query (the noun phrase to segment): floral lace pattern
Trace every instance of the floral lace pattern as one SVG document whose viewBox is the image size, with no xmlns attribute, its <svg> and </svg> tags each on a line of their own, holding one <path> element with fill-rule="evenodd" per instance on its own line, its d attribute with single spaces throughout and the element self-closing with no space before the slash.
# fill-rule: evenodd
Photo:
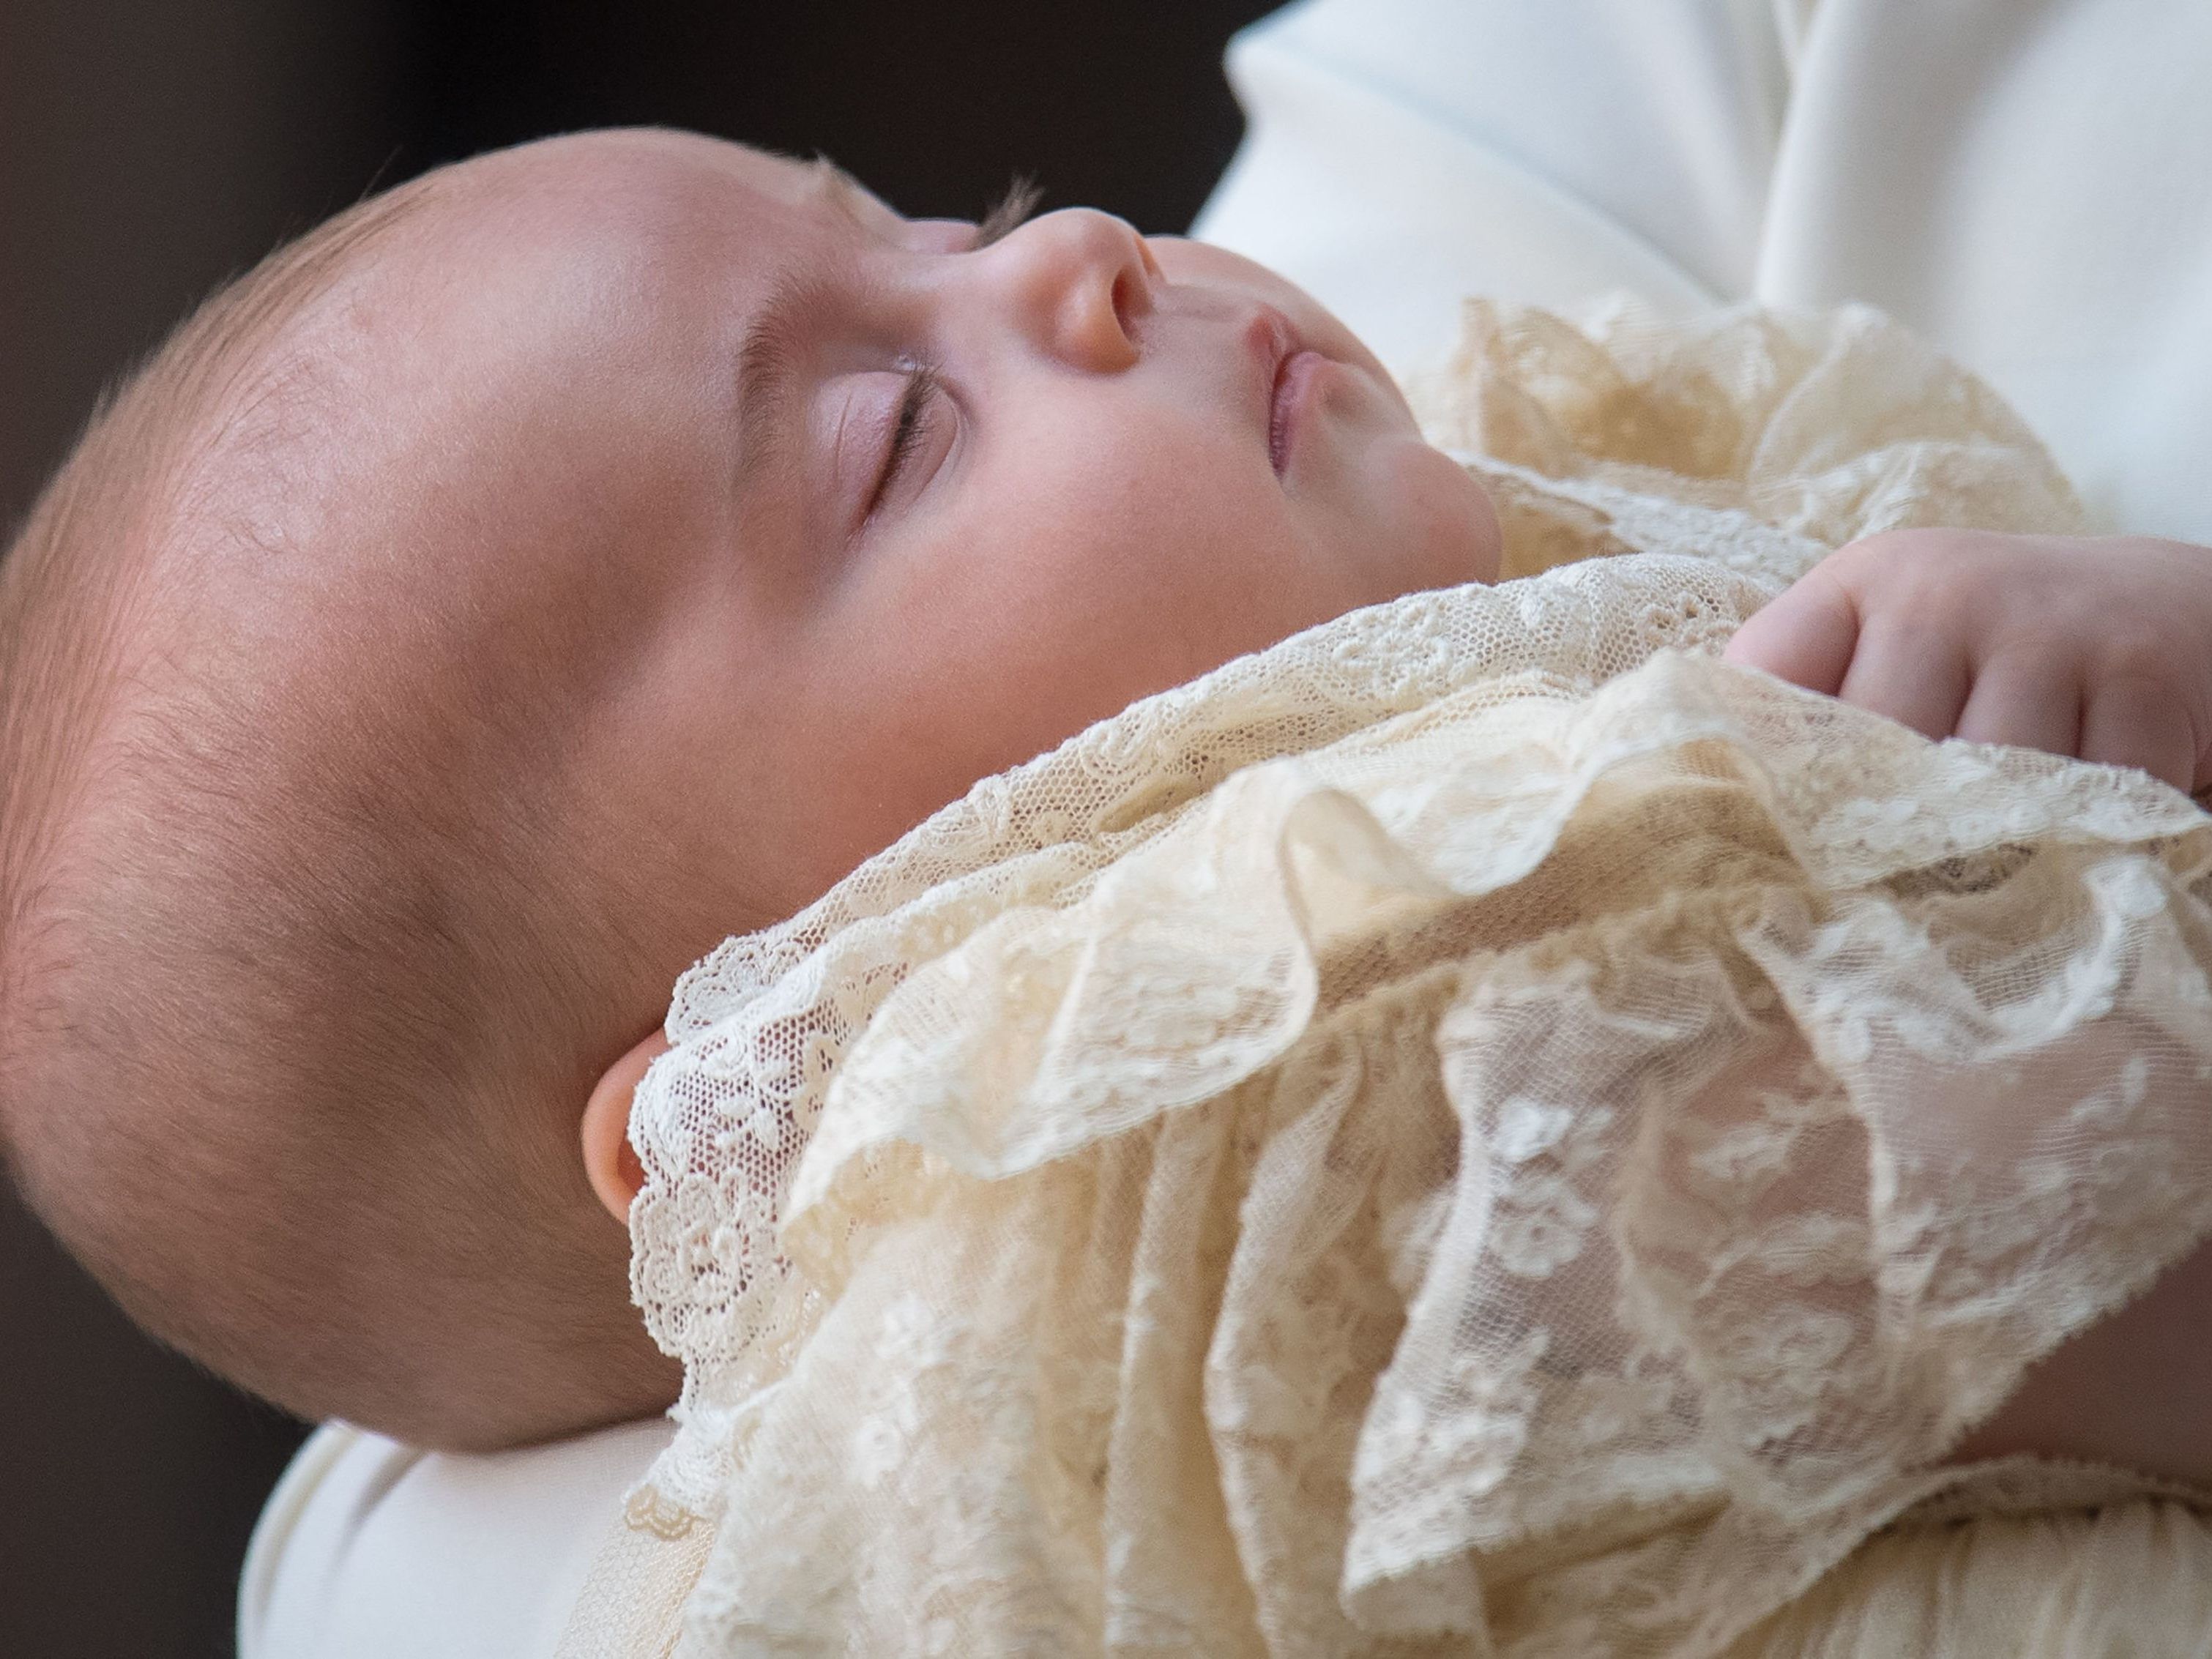
<svg viewBox="0 0 2212 1659">
<path fill-rule="evenodd" d="M 1790 1600 L 1871 1531 L 1954 1478 L 1929 1467 L 2032 1363 L 2212 1226 L 2212 1145 L 2196 1106 L 2212 1067 L 2209 823 L 2188 800 L 2139 775 L 1917 736 L 1716 660 L 1729 631 L 1841 538 L 1901 522 L 2074 523 L 2064 483 L 1990 393 L 1872 313 L 1734 319 L 1668 338 L 1476 307 L 1435 431 L 1482 459 L 1522 580 L 1416 596 L 1342 618 L 1142 704 L 971 792 L 782 927 L 729 942 L 686 977 L 632 1121 L 647 1182 L 632 1214 L 636 1295 L 659 1340 L 687 1362 L 679 1438 L 652 1476 L 650 1510 L 720 1527 L 688 1608 L 681 1652 L 1714 1653 Z"/>
</svg>

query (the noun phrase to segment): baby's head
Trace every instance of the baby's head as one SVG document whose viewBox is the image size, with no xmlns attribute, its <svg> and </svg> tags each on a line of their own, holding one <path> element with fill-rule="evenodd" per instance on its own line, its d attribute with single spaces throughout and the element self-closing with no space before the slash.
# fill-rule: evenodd
<svg viewBox="0 0 2212 1659">
<path fill-rule="evenodd" d="M 683 135 L 633 131 L 547 142 L 435 173 L 334 222 L 206 307 L 99 420 L 0 567 L 0 1119 L 31 1200 L 135 1316 L 205 1363 L 304 1415 L 340 1415 L 431 1445 L 513 1444 L 657 1408 L 677 1382 L 628 1303 L 620 1109 L 681 970 L 723 937 L 787 915 L 941 804 L 1128 702 L 1355 607 L 1493 573 L 1497 526 L 1479 488 L 1419 436 L 1373 357 L 1308 297 L 1247 261 L 1082 210 L 974 224 L 902 219 L 836 172 Z"/>
</svg>

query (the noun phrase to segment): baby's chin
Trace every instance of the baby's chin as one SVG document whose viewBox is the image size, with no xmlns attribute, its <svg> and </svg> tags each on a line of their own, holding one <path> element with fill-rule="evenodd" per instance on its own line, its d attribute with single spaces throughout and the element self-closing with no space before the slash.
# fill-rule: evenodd
<svg viewBox="0 0 2212 1659">
<path fill-rule="evenodd" d="M 1381 473 L 1378 493 L 1389 504 L 1384 518 L 1390 571 L 1396 594 L 1496 580 L 1502 563 L 1502 531 L 1495 505 L 1480 482 L 1450 456 L 1414 434 L 1397 441 L 1377 445 L 1370 465 Z"/>
<path fill-rule="evenodd" d="M 1424 442 L 1423 447 L 1434 460 L 1423 463 L 1449 474 L 1443 485 L 1455 507 L 1453 514 L 1459 551 L 1466 565 L 1461 581 L 1489 583 L 1496 580 L 1502 565 L 1502 526 L 1494 501 L 1479 480 L 1450 456 Z"/>
</svg>

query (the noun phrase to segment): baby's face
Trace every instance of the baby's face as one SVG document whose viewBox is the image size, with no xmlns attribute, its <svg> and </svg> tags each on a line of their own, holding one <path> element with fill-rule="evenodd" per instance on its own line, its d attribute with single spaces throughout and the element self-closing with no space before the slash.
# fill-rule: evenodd
<svg viewBox="0 0 2212 1659">
<path fill-rule="evenodd" d="M 981 777 L 1025 759 L 1127 703 L 1355 607 L 1495 574 L 1497 523 L 1478 486 L 1419 438 L 1403 398 L 1372 356 L 1311 299 L 1250 262 L 1084 210 L 1048 214 L 981 246 L 972 225 L 905 219 L 831 171 L 683 135 L 628 132 L 552 142 L 458 168 L 319 326 L 355 343 L 358 436 L 333 435 L 331 465 L 370 481 L 355 520 L 383 550 L 368 561 L 447 655 L 514 688 L 558 736 L 541 745 L 602 804 L 616 842 L 632 822 L 675 858 L 744 861 L 754 922 L 785 915 Z"/>
</svg>

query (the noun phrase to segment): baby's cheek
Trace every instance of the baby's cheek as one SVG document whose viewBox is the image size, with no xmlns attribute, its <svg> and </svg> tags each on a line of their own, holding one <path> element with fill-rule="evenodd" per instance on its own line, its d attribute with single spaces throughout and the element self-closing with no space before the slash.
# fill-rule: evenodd
<svg viewBox="0 0 2212 1659">
<path fill-rule="evenodd" d="M 1500 565 L 1501 534 L 1495 507 L 1480 484 L 1448 454 L 1411 439 L 1381 455 L 1386 507 L 1382 515 L 1395 586 L 1377 599 L 1424 589 L 1495 580 Z"/>
<path fill-rule="evenodd" d="M 1050 446 L 1055 465 L 1036 467 L 990 495 L 994 512 L 967 514 L 928 560 L 930 592 L 913 617 L 962 596 L 957 661 L 948 668 L 1001 740 L 1010 764 L 1145 696 L 1174 686 L 1349 609 L 1340 579 L 1315 551 L 1313 531 L 1296 516 L 1257 440 L 1241 447 L 1220 421 L 1117 428 L 1116 441 Z"/>
</svg>

